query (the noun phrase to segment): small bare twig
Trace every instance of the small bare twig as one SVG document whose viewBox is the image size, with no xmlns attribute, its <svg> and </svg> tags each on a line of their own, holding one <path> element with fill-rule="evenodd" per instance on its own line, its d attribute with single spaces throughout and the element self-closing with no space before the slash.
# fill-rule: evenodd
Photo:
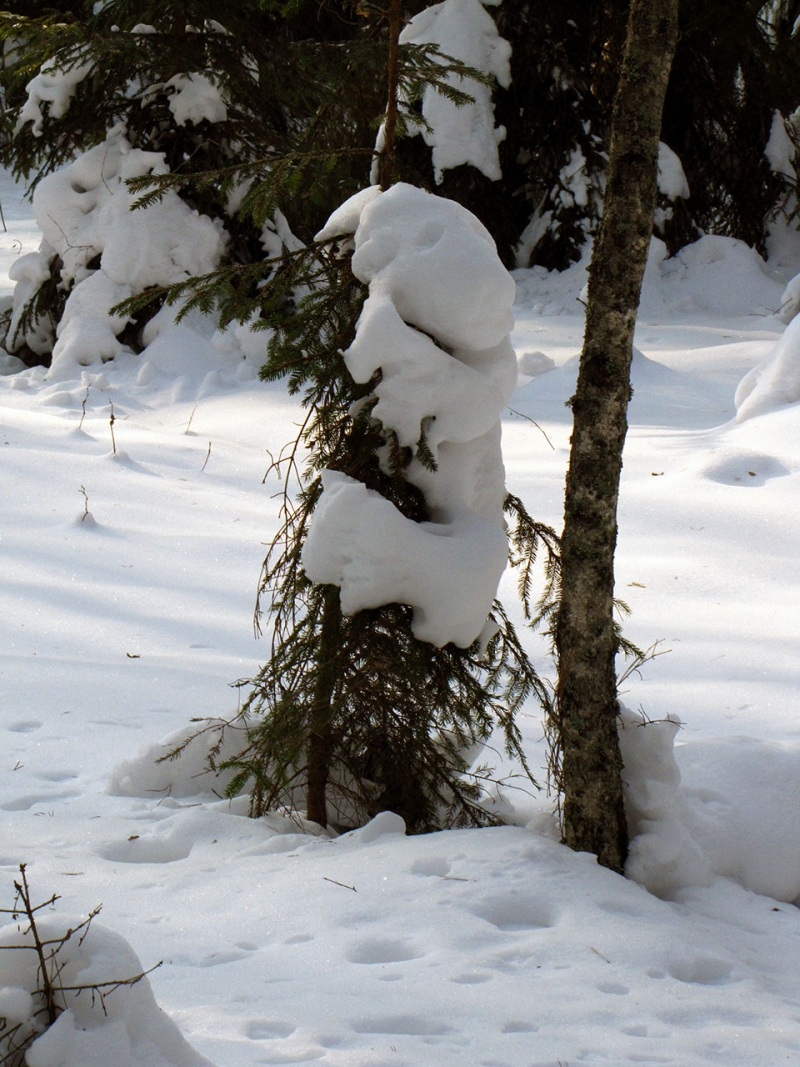
<svg viewBox="0 0 800 1067">
<path fill-rule="evenodd" d="M 323 876 L 323 880 L 341 887 L 357 892 L 357 890 L 354 886 L 343 883 L 329 877 Z"/>
<path fill-rule="evenodd" d="M 89 514 L 88 501 L 88 495 L 83 484 L 80 487 L 80 492 L 84 498 L 84 511 L 81 517 L 81 522 L 85 521 Z"/>
<path fill-rule="evenodd" d="M 508 409 L 512 414 L 529 422 L 540 431 L 553 451 L 557 451 L 549 437 L 542 427 L 533 419 L 529 416 L 515 409 L 508 407 Z"/>
<path fill-rule="evenodd" d="M 203 464 L 201 468 L 201 473 L 205 471 L 207 465 L 210 457 L 212 444 L 209 440 L 206 456 Z"/>
<path fill-rule="evenodd" d="M 192 422 L 195 413 L 197 409 L 196 405 L 192 410 L 186 428 L 184 432 L 185 435 L 189 435 Z"/>
<path fill-rule="evenodd" d="M 49 964 L 53 957 L 52 953 L 46 956 L 45 949 L 51 943 L 41 941 L 35 919 L 35 914 L 44 907 L 52 905 L 58 898 L 55 894 L 46 902 L 37 906 L 32 905 L 25 864 L 20 864 L 20 882 L 15 881 L 14 885 L 17 895 L 17 901 L 21 902 L 23 910 L 30 924 L 29 930 L 33 939 L 36 953 L 39 960 L 39 975 L 42 986 L 41 992 L 44 998 L 48 1025 L 52 1025 L 60 1012 L 56 1003 L 55 992 L 52 982 Z"/>
<path fill-rule="evenodd" d="M 113 402 L 109 400 L 110 410 L 110 416 L 109 421 L 112 443 L 113 454 L 116 455 L 116 446 L 114 430 L 114 425 L 116 418 L 114 413 Z"/>
<path fill-rule="evenodd" d="M 90 387 L 87 386 L 85 395 L 82 401 L 81 408 L 82 406 L 82 413 L 81 418 L 79 422 L 78 429 L 81 430 L 86 414 L 86 405 L 88 400 Z"/>
<path fill-rule="evenodd" d="M 617 679 L 617 690 L 619 692 L 622 685 L 635 673 L 639 673 L 641 669 L 646 663 L 669 653 L 672 649 L 660 649 L 659 646 L 663 643 L 663 639 L 657 639 L 646 649 L 633 657 L 622 672 Z"/>
</svg>

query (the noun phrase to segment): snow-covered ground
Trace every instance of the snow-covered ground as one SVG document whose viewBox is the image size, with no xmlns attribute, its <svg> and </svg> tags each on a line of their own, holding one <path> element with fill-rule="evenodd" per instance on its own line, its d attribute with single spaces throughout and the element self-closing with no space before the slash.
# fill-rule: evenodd
<svg viewBox="0 0 800 1067">
<path fill-rule="evenodd" d="M 220 801 L 211 778 L 136 757 L 200 717 L 226 715 L 237 708 L 232 681 L 253 674 L 268 648 L 253 638 L 251 619 L 261 558 L 277 522 L 277 483 L 261 481 L 270 458 L 294 433 L 298 410 L 279 385 L 260 384 L 253 368 L 193 331 L 161 336 L 145 353 L 49 381 L 41 369 L 0 378 L 0 907 L 10 907 L 21 861 L 38 899 L 61 894 L 56 913 L 85 913 L 102 901 L 101 922 L 129 941 L 144 968 L 165 961 L 149 980 L 156 999 L 198 1051 L 219 1067 L 316 1063 L 339 1067 L 571 1067 L 575 1064 L 775 1067 L 800 1055 L 800 912 L 792 902 L 800 896 L 800 557 L 796 529 L 800 484 L 800 404 L 785 405 L 736 423 L 733 398 L 741 378 L 772 351 L 786 326 L 773 315 L 798 260 L 772 278 L 744 246 L 709 237 L 670 262 L 653 257 L 639 320 L 631 418 L 622 492 L 617 592 L 633 609 L 625 632 L 642 646 L 661 638 L 664 653 L 626 683 L 626 703 L 652 720 L 680 719 L 675 751 L 683 785 L 669 772 L 671 725 L 628 726 L 639 830 L 632 869 L 667 900 L 558 845 L 548 799 L 508 786 L 497 802 L 509 826 L 406 838 L 391 814 L 337 840 L 303 835 L 286 819 L 246 819 L 246 801 Z M 581 339 L 583 267 L 558 276 L 520 272 L 514 340 L 523 374 L 503 423 L 508 484 L 538 517 L 558 527 L 570 429 L 568 408 Z M 0 235 L 1 271 L 39 243 L 28 209 L 8 180 L 0 190 L 8 231 Z M 165 1067 L 198 1061 L 146 1043 L 149 1016 L 141 1009 L 131 1033 L 130 1067 Z M 533 768 L 545 764 L 539 717 L 533 706 L 523 724 Z M 73 1067 L 73 1061 L 45 1049 L 38 1063 Z M 550 670 L 540 640 L 530 635 L 542 672 Z M 120 1062 L 84 1060 L 85 1067 L 129 1067 Z M 11 980 L 0 949 L 0 984 Z"/>
</svg>

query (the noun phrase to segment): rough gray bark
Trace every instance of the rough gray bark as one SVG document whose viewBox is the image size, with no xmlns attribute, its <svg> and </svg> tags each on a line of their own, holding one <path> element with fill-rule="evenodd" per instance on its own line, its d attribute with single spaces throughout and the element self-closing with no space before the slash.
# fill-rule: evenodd
<svg viewBox="0 0 800 1067">
<path fill-rule="evenodd" d="M 627 853 L 628 837 L 622 797 L 621 762 L 617 733 L 616 640 L 613 617 L 614 557 L 617 535 L 617 505 L 630 390 L 630 367 L 635 320 L 652 229 L 656 192 L 657 156 L 663 106 L 678 30 L 678 0 L 634 0 L 631 6 L 624 59 L 614 106 L 608 175 L 602 224 L 591 261 L 586 329 L 576 392 L 571 402 L 574 420 L 565 504 L 565 522 L 562 545 L 562 594 L 555 635 L 559 665 L 556 731 L 560 757 L 564 841 L 575 850 L 595 852 L 600 863 L 621 873 Z"/>
</svg>

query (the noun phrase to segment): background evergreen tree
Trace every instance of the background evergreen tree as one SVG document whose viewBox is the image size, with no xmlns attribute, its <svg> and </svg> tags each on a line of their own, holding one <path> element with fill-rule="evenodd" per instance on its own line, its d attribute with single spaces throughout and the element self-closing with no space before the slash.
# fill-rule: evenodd
<svg viewBox="0 0 800 1067">
<path fill-rule="evenodd" d="M 619 74 L 629 0 L 506 2 L 490 9 L 502 36 L 512 45 L 510 86 L 494 88 L 496 122 L 507 130 L 499 149 L 503 176 L 494 182 L 469 166 L 447 171 L 437 187 L 428 149 L 420 137 L 411 139 L 401 147 L 402 176 L 469 206 L 491 231 L 506 264 L 563 269 L 580 257 L 586 238 L 598 232 L 609 146 L 611 106 Z M 681 3 L 679 40 L 665 103 L 662 139 L 680 157 L 688 180 L 690 199 L 672 202 L 672 217 L 660 232 L 672 254 L 704 232 L 740 238 L 763 253 L 766 230 L 777 203 L 793 190 L 787 180 L 773 173 L 764 155 L 776 109 L 787 119 L 800 104 L 800 41 L 795 0 L 746 0 L 731 7 L 716 0 Z"/>
<path fill-rule="evenodd" d="M 790 2 L 766 3 L 761 0 L 745 0 L 733 6 L 720 4 L 714 0 L 681 4 L 681 30 L 665 106 L 662 137 L 681 158 L 691 194 L 685 206 L 702 231 L 738 238 L 764 253 L 767 224 L 787 182 L 773 173 L 764 155 L 775 110 L 787 117 L 800 105 L 800 39 L 795 31 L 797 16 L 796 5 Z"/>
<path fill-rule="evenodd" d="M 279 206 L 284 208 L 289 227 L 307 240 L 342 198 L 355 190 L 371 150 L 383 95 L 375 65 L 374 31 L 369 19 L 334 18 L 334 11 L 314 21 L 307 5 L 290 18 L 271 0 L 249 0 L 224 8 L 224 26 L 218 21 L 219 5 L 202 0 L 151 2 L 110 0 L 95 12 L 93 3 L 75 4 L 33 17 L 5 14 L 0 22 L 0 32 L 10 46 L 2 76 L 6 104 L 0 161 L 33 187 L 45 176 L 106 139 L 111 129 L 121 129 L 132 148 L 161 154 L 175 181 L 172 186 L 192 208 L 220 222 L 227 236 L 227 263 L 250 263 L 264 259 L 264 232 Z M 218 92 L 225 112 L 212 119 L 182 116 L 175 105 L 188 79 L 205 78 Z M 71 285 L 54 261 L 51 274 L 31 301 L 27 321 L 49 315 L 56 325 Z M 284 175 L 274 161 L 292 159 L 282 196 L 264 195 L 263 178 Z M 44 67 L 54 81 L 70 82 L 70 90 L 26 89 Z M 254 182 L 261 190 L 241 203 L 243 194 Z M 28 352 L 29 361 L 42 360 L 41 354 Z M 135 343 L 136 327 L 125 338 Z"/>
</svg>

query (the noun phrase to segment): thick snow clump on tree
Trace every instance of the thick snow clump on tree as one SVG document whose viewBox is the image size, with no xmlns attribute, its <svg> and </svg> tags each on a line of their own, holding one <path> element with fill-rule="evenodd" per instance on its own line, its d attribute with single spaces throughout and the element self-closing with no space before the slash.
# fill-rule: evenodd
<svg viewBox="0 0 800 1067">
<path fill-rule="evenodd" d="M 57 996 L 67 1009 L 32 1043 L 25 1056 L 26 1067 L 211 1067 L 211 1062 L 194 1050 L 185 1040 L 172 1020 L 158 1007 L 146 976 L 135 984 L 112 988 L 103 984 L 127 980 L 141 974 L 144 969 L 132 948 L 120 935 L 92 921 L 88 929 L 75 934 L 57 950 L 58 973 Z M 13 922 L 0 930 L 0 1013 L 10 1027 L 19 1023 L 32 1034 L 42 1030 L 41 1002 L 38 960 L 30 931 Z M 75 929 L 85 920 L 50 916 L 36 918 L 39 937 L 52 942 L 61 939 L 69 929 Z M 69 986 L 99 986 L 103 995 L 86 987 L 81 993 L 61 990 Z M 10 948 L 28 943 L 31 952 Z"/>
<path fill-rule="evenodd" d="M 44 236 L 39 251 L 22 257 L 8 273 L 17 284 L 8 336 L 13 348 L 26 343 L 39 354 L 49 351 L 53 340 L 41 319 L 31 333 L 21 326 L 27 301 L 60 261 L 59 284 L 70 293 L 57 328 L 49 379 L 74 377 L 76 368 L 110 360 L 125 349 L 119 337 L 128 321 L 110 313 L 109 308 L 151 286 L 167 286 L 194 275 L 210 272 L 217 266 L 226 244 L 221 225 L 191 209 L 176 193 L 168 190 L 160 201 L 132 211 L 136 198 L 125 183 L 128 178 L 167 171 L 163 155 L 132 148 L 119 128 L 100 144 L 78 157 L 74 162 L 41 180 L 33 197 L 34 216 Z M 175 309 L 165 309 L 149 324 L 144 340 L 149 344 L 162 326 L 174 321 Z"/>
<path fill-rule="evenodd" d="M 224 122 L 228 116 L 228 109 L 224 98 L 218 87 L 205 75 L 197 72 L 191 72 L 187 74 L 178 74 L 165 83 L 165 88 L 173 90 L 169 103 L 169 107 L 178 125 L 183 126 L 188 123 L 196 125 L 204 121 L 213 123 Z"/>
<path fill-rule="evenodd" d="M 429 128 L 422 131 L 423 138 L 432 149 L 432 162 L 437 183 L 442 181 L 443 171 L 467 164 L 474 166 L 493 181 L 502 177 L 497 146 L 507 135 L 504 127 L 495 127 L 491 88 L 476 81 L 468 82 L 449 76 L 456 88 L 469 94 L 474 102 L 459 107 L 431 87 L 425 89 L 422 100 L 422 112 Z M 413 18 L 399 36 L 402 44 L 435 44 L 442 53 L 495 78 L 506 89 L 511 82 L 510 65 L 511 45 L 497 33 L 494 21 L 479 0 L 444 0 L 444 2 L 425 9 Z M 500 0 L 484 0 L 488 4 Z"/>
<path fill-rule="evenodd" d="M 22 128 L 26 123 L 32 123 L 34 135 L 38 137 L 42 136 L 44 118 L 43 109 L 53 118 L 61 118 L 66 114 L 78 85 L 94 70 L 92 62 L 82 59 L 81 53 L 77 52 L 72 57 L 73 61 L 71 66 L 59 66 L 55 59 L 46 62 L 38 73 L 26 86 L 28 97 L 19 114 L 15 132 Z"/>
<path fill-rule="evenodd" d="M 658 191 L 669 199 L 688 199 L 690 192 L 687 180 L 680 160 L 676 153 L 663 142 L 659 142 L 658 155 L 657 180 Z"/>
<path fill-rule="evenodd" d="M 340 585 L 342 608 L 347 614 L 393 602 L 412 605 L 414 636 L 441 647 L 450 642 L 465 648 L 481 635 L 508 557 L 503 515 L 505 492 L 499 417 L 517 380 L 516 358 L 509 339 L 515 286 L 497 256 L 492 238 L 477 219 L 459 205 L 401 183 L 382 193 L 376 188 L 356 195 L 334 214 L 318 238 L 354 234 L 353 272 L 370 287 L 352 345 L 343 355 L 354 380 L 365 384 L 380 370 L 373 414 L 403 447 L 428 446 L 436 469 L 415 456 L 404 476 L 424 494 L 431 521 L 417 524 L 402 515 L 387 499 L 340 472 L 325 471 L 324 488 L 303 553 L 303 563 L 312 581 Z"/>
</svg>

